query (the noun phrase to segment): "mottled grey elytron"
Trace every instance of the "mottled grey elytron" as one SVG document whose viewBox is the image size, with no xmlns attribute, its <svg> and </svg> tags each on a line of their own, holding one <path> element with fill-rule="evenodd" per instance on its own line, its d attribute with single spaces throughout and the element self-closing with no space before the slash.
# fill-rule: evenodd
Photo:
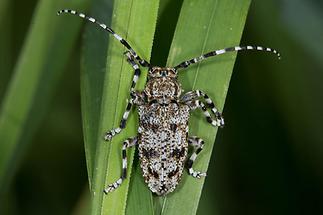
<svg viewBox="0 0 323 215">
<path fill-rule="evenodd" d="M 259 46 L 237 46 L 209 52 L 200 56 L 183 62 L 174 67 L 168 68 L 153 66 L 145 60 L 139 57 L 127 42 L 110 28 L 93 18 L 77 12 L 73 10 L 66 9 L 58 11 L 58 15 L 65 13 L 76 15 L 98 25 L 116 38 L 122 44 L 128 49 L 125 55 L 128 61 L 134 69 L 134 75 L 130 90 L 130 98 L 118 128 L 113 129 L 106 133 L 104 138 L 108 141 L 121 132 L 125 127 L 131 109 L 134 105 L 138 107 L 139 119 L 138 136 L 130 138 L 124 141 L 122 151 L 122 170 L 121 177 L 113 183 L 108 185 L 104 192 L 107 193 L 113 191 L 121 185 L 127 174 L 127 163 L 126 148 L 137 145 L 139 149 L 139 156 L 144 179 L 150 190 L 158 195 L 165 195 L 173 191 L 181 179 L 186 164 L 189 174 L 197 179 L 207 175 L 203 172 L 195 171 L 192 167 L 197 156 L 203 148 L 204 142 L 201 138 L 188 135 L 188 124 L 190 112 L 198 108 L 202 110 L 206 118 L 207 122 L 214 126 L 224 126 L 224 121 L 222 115 L 217 109 L 212 101 L 204 92 L 197 90 L 188 92 L 183 95 L 181 86 L 177 79 L 177 73 L 179 69 L 183 69 L 206 58 L 234 51 L 247 50 L 255 50 L 273 52 L 280 58 L 280 54 L 276 50 Z M 135 90 L 135 86 L 141 72 L 140 66 L 149 68 L 148 78 L 144 90 L 140 92 Z M 188 157 L 188 149 L 189 145 L 193 146 L 195 149 L 190 157 Z"/>
</svg>

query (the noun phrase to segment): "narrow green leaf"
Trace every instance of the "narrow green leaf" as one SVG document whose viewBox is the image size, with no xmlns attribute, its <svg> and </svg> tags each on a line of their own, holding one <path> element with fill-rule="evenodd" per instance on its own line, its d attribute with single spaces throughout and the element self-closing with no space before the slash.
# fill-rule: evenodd
<svg viewBox="0 0 323 215">
<path fill-rule="evenodd" d="M 80 20 L 67 20 L 56 16 L 56 11 L 63 6 L 75 7 L 84 9 L 87 5 L 88 0 L 76 1 L 78 0 L 72 0 L 67 3 L 62 0 L 57 1 L 51 0 L 41 0 L 37 6 L 30 30 L 14 72 L 14 76 L 6 93 L 0 115 L 0 137 L 1 141 L 0 148 L 0 189 L 4 189 L 16 166 L 27 144 L 38 127 L 47 109 L 57 82 L 63 70 L 78 34 L 80 27 Z"/>
<path fill-rule="evenodd" d="M 150 190 L 148 189 L 147 185 L 144 181 L 140 165 L 138 161 L 138 157 L 133 160 L 137 161 L 138 162 L 134 162 L 132 174 L 130 183 L 129 188 L 129 194 L 127 202 L 126 214 L 129 215 L 150 215 L 154 214 L 154 207 L 152 194 Z"/>
<path fill-rule="evenodd" d="M 127 129 L 117 136 L 110 142 L 103 141 L 103 136 L 106 131 L 118 126 L 124 110 L 126 106 L 126 99 L 129 98 L 129 90 L 131 83 L 133 72 L 132 67 L 126 62 L 125 58 L 122 54 L 125 50 L 119 42 L 112 37 L 110 37 L 106 72 L 106 76 L 104 82 L 98 138 L 96 148 L 95 165 L 93 169 L 92 192 L 92 214 L 124 214 L 125 212 L 128 189 L 134 150 L 130 148 L 127 152 L 128 156 L 128 171 L 127 178 L 119 188 L 113 192 L 106 195 L 103 194 L 104 187 L 118 179 L 121 174 L 121 154 L 122 142 L 126 139 L 136 135 L 137 121 L 133 115 L 130 116 L 127 125 Z M 111 27 L 130 43 L 140 56 L 149 60 L 157 17 L 158 1 L 130 0 L 114 1 L 113 17 Z M 143 74 L 139 85 L 142 89 L 145 78 Z"/>
<path fill-rule="evenodd" d="M 173 66 L 187 59 L 198 56 L 206 52 L 239 44 L 248 10 L 250 2 L 250 0 L 234 0 L 230 1 L 222 0 L 184 0 L 178 23 L 175 32 L 168 60 L 168 65 Z M 233 53 L 211 58 L 180 72 L 180 81 L 185 91 L 199 89 L 205 92 L 212 98 L 219 109 L 222 110 L 223 108 L 236 55 L 237 54 Z M 162 207 L 162 214 L 195 214 L 197 210 L 199 200 L 203 185 L 204 179 L 195 179 L 185 173 L 182 180 L 175 192 L 165 197 Z M 205 171 L 207 170 L 216 134 L 216 129 L 209 125 L 204 118 L 201 111 L 196 111 L 192 115 L 190 122 L 190 135 L 196 135 L 204 139 L 205 143 L 204 149 L 200 154 L 194 164 L 195 170 Z"/>
<path fill-rule="evenodd" d="M 100 139 L 103 137 L 98 134 L 98 129 L 100 118 L 101 106 L 103 90 L 103 83 L 105 75 L 108 43 L 109 35 L 91 23 L 87 23 L 83 39 L 83 46 L 81 62 L 81 104 L 83 125 L 84 143 L 90 189 L 91 189 L 93 169 L 95 158 L 96 146 L 98 135 Z M 109 26 L 111 24 L 112 4 L 111 0 L 93 0 L 93 7 L 89 13 L 92 16 Z"/>
</svg>

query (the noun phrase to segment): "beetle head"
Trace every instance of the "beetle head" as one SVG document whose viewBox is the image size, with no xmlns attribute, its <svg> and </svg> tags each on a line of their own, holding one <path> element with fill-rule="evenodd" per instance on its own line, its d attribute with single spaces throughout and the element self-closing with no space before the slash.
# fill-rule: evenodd
<svg viewBox="0 0 323 215">
<path fill-rule="evenodd" d="M 181 94 L 181 87 L 177 80 L 177 73 L 176 69 L 172 68 L 153 67 L 149 69 L 148 80 L 146 84 L 145 90 L 145 94 L 148 96 L 148 100 L 157 100 L 158 103 L 170 103 L 171 100 L 175 100 L 178 99 Z"/>
<path fill-rule="evenodd" d="M 175 68 L 170 68 L 164 67 L 166 68 L 160 67 L 153 67 L 149 69 L 148 77 L 151 78 L 160 78 L 164 77 L 177 78 L 177 72 Z"/>
</svg>

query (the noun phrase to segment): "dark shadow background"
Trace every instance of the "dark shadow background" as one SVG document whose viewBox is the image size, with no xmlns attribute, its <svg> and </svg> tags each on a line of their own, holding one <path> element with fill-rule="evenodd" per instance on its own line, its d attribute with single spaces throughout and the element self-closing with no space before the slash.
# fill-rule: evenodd
<svg viewBox="0 0 323 215">
<path fill-rule="evenodd" d="M 266 54 L 254 52 L 239 54 L 236 62 L 224 111 L 226 127 L 219 131 L 200 204 L 198 214 L 267 215 L 280 215 L 323 214 L 323 141 L 321 124 L 323 120 L 323 3 L 318 0 L 279 0 L 264 1 L 254 0 L 251 6 L 241 44 L 263 45 L 278 49 L 282 54 L 281 62 Z M 14 179 L 8 196 L 2 204 L 4 214 L 81 214 L 76 212 L 82 201 L 82 195 L 87 188 L 87 177 L 82 135 L 79 88 L 79 65 L 81 37 L 58 88 L 50 109 L 35 137 Z M 11 41 L 5 48 L 11 52 L 3 53 L 0 48 L 1 62 L 0 99 L 10 79 L 12 69 L 25 37 L 35 5 L 36 1 L 21 2 L 14 0 L 10 9 L 14 12 L 9 18 Z M 154 46 L 153 61 L 164 63 L 167 56 L 167 47 L 163 53 L 155 51 L 169 46 L 171 37 L 159 36 L 163 33 L 172 34 L 181 1 L 166 5 L 168 15 L 160 14 L 160 21 Z M 162 56 L 157 60 L 158 55 Z"/>
<path fill-rule="evenodd" d="M 219 132 L 213 154 L 208 177 L 200 203 L 199 214 L 260 214 L 264 215 L 293 214 L 323 214 L 323 174 L 322 170 L 323 158 L 323 139 L 322 135 L 323 109 L 323 88 L 322 84 L 323 76 L 323 17 L 321 1 L 285 1 L 253 1 L 249 13 L 241 44 L 261 44 L 277 48 L 282 54 L 282 60 L 278 61 L 265 55 L 257 53 L 239 54 L 235 67 L 225 107 L 224 114 L 227 123 L 225 128 Z"/>
</svg>

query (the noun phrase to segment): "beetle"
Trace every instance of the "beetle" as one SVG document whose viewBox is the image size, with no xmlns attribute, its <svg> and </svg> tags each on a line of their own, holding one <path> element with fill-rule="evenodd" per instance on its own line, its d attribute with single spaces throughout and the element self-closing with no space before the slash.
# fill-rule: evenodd
<svg viewBox="0 0 323 215">
<path fill-rule="evenodd" d="M 220 55 L 229 52 L 247 50 L 255 50 L 275 53 L 280 59 L 280 53 L 273 49 L 260 46 L 236 46 L 213 51 L 204 54 L 198 57 L 187 60 L 173 67 L 165 67 L 153 66 L 147 61 L 141 58 L 132 48 L 127 41 L 117 34 L 109 27 L 94 18 L 70 9 L 65 9 L 57 12 L 58 15 L 66 13 L 78 16 L 97 25 L 106 31 L 119 41 L 128 50 L 125 54 L 127 60 L 134 70 L 134 74 L 130 90 L 130 97 L 125 111 L 118 127 L 106 132 L 104 139 L 109 141 L 126 127 L 126 123 L 130 112 L 133 106 L 138 106 L 139 121 L 138 136 L 129 138 L 123 142 L 122 153 L 122 166 L 121 177 L 113 183 L 109 184 L 104 191 L 106 194 L 113 191 L 119 187 L 127 176 L 127 158 L 126 149 L 134 146 L 138 146 L 140 163 L 145 181 L 152 192 L 158 195 L 165 195 L 174 191 L 181 179 L 186 164 L 189 174 L 195 178 L 199 178 L 207 176 L 205 172 L 195 171 L 192 167 L 196 158 L 203 148 L 204 142 L 200 137 L 188 135 L 189 128 L 188 123 L 191 111 L 198 109 L 202 110 L 207 121 L 213 126 L 224 127 L 224 120 L 214 103 L 205 92 L 198 90 L 190 91 L 184 94 L 181 85 L 177 79 L 178 71 L 212 56 Z M 141 73 L 140 67 L 148 67 L 148 75 L 146 84 L 144 90 L 140 92 L 134 89 Z M 188 150 L 189 144 L 195 148 L 192 154 L 188 158 Z"/>
</svg>

